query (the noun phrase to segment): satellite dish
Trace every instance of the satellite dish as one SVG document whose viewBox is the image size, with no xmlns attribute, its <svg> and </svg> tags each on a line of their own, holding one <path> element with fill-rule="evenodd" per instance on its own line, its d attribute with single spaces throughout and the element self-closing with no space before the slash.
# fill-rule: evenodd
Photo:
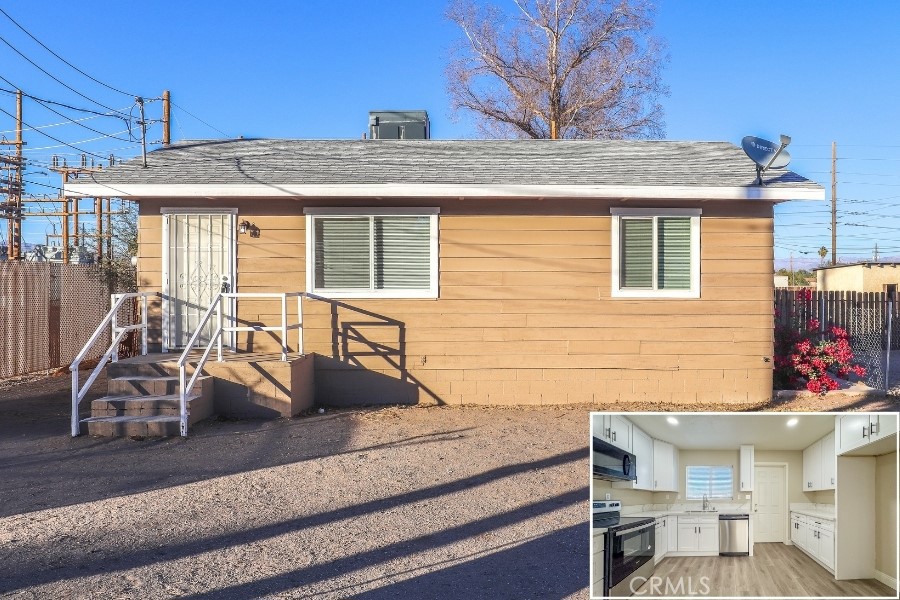
<svg viewBox="0 0 900 600">
<path fill-rule="evenodd" d="M 769 169 L 782 169 L 790 163 L 790 155 L 785 149 L 792 139 L 786 135 L 780 135 L 780 145 L 759 137 L 747 136 L 742 139 L 742 148 L 749 158 L 756 163 L 757 178 L 756 185 L 764 185 L 762 181 L 762 173 Z"/>
</svg>

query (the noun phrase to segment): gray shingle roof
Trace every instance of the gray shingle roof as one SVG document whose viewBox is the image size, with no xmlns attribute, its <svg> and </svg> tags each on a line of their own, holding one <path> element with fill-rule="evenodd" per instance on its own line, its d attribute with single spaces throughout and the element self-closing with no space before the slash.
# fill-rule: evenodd
<svg viewBox="0 0 900 600">
<path fill-rule="evenodd" d="M 142 168 L 139 157 L 96 173 L 93 179 L 102 184 L 325 184 L 424 184 L 613 185 L 734 187 L 751 185 L 755 179 L 754 165 L 738 146 L 725 142 L 516 140 L 321 140 L 237 139 L 180 142 L 148 153 L 148 168 Z M 821 190 L 821 186 L 791 171 L 770 171 L 765 179 L 769 187 Z"/>
</svg>

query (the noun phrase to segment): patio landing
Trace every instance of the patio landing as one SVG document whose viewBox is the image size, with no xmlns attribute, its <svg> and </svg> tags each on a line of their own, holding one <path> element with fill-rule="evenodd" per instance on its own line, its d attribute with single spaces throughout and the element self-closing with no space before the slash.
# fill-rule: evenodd
<svg viewBox="0 0 900 600">
<path fill-rule="evenodd" d="M 211 357 L 204 366 L 204 373 L 213 379 L 213 413 L 231 418 L 267 418 L 290 417 L 312 408 L 314 404 L 314 361 L 312 355 L 289 355 L 287 361 L 281 361 L 279 353 L 240 353 L 226 352 L 221 363 Z M 124 359 L 108 365 L 107 372 L 109 378 L 142 376 L 155 377 L 177 377 L 179 373 L 177 362 L 179 355 L 174 353 L 155 353 Z M 188 372 L 192 373 L 200 357 L 199 351 L 195 360 L 190 360 Z"/>
</svg>

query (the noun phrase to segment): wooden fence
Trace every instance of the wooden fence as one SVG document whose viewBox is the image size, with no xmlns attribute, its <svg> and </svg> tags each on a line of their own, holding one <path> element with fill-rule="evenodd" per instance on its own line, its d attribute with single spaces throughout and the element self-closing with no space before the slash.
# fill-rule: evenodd
<svg viewBox="0 0 900 600">
<path fill-rule="evenodd" d="M 109 289 L 100 276 L 99 268 L 93 266 L 4 261 L 0 263 L 0 379 L 28 373 L 68 366 L 109 310 Z M 89 359 L 101 356 L 110 342 L 106 333 L 106 339 L 97 344 Z"/>
<path fill-rule="evenodd" d="M 869 322 L 881 323 L 886 337 L 887 323 L 891 323 L 891 349 L 900 349 L 900 297 L 882 292 L 824 291 L 814 291 L 775 289 L 775 298 L 776 318 L 780 324 L 789 326 L 795 323 L 805 324 L 811 319 L 817 319 L 826 326 L 835 325 L 847 330 L 851 337 L 869 334 L 872 331 L 860 331 L 860 321 L 853 316 L 862 309 L 869 313 Z"/>
</svg>

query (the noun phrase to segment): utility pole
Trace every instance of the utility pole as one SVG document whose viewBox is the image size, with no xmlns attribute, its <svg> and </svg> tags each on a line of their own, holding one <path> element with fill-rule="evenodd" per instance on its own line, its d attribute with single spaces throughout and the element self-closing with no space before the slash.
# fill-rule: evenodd
<svg viewBox="0 0 900 600">
<path fill-rule="evenodd" d="M 23 137 L 23 127 L 22 90 L 16 90 L 16 138 L 15 142 L 16 158 L 15 179 L 11 184 L 15 191 L 15 213 L 12 222 L 12 235 L 10 240 L 11 250 L 9 257 L 13 260 L 18 260 L 22 258 L 22 241 L 21 237 L 22 201 Z"/>
<path fill-rule="evenodd" d="M 141 126 L 142 150 L 143 167 L 147 168 L 146 132 L 146 125 L 144 105 L 144 101 L 142 97 L 136 97 L 135 100 L 140 109 L 140 121 L 137 123 Z"/>
<path fill-rule="evenodd" d="M 836 152 L 836 142 L 833 140 L 832 147 L 832 195 L 831 218 L 831 232 L 832 236 L 831 251 L 831 265 L 837 265 L 836 238 L 837 240 L 836 231 L 837 224 L 836 215 L 836 204 L 837 200 L 836 191 L 837 187 L 836 172 L 836 163 L 837 159 Z"/>
<path fill-rule="evenodd" d="M 162 96 L 162 126 L 163 130 L 162 135 L 162 144 L 167 147 L 170 143 L 170 94 L 169 90 L 164 90 Z"/>
<path fill-rule="evenodd" d="M 793 257 L 793 252 L 791 252 L 790 255 L 789 286 L 794 286 L 795 284 L 794 278 Z"/>
</svg>

